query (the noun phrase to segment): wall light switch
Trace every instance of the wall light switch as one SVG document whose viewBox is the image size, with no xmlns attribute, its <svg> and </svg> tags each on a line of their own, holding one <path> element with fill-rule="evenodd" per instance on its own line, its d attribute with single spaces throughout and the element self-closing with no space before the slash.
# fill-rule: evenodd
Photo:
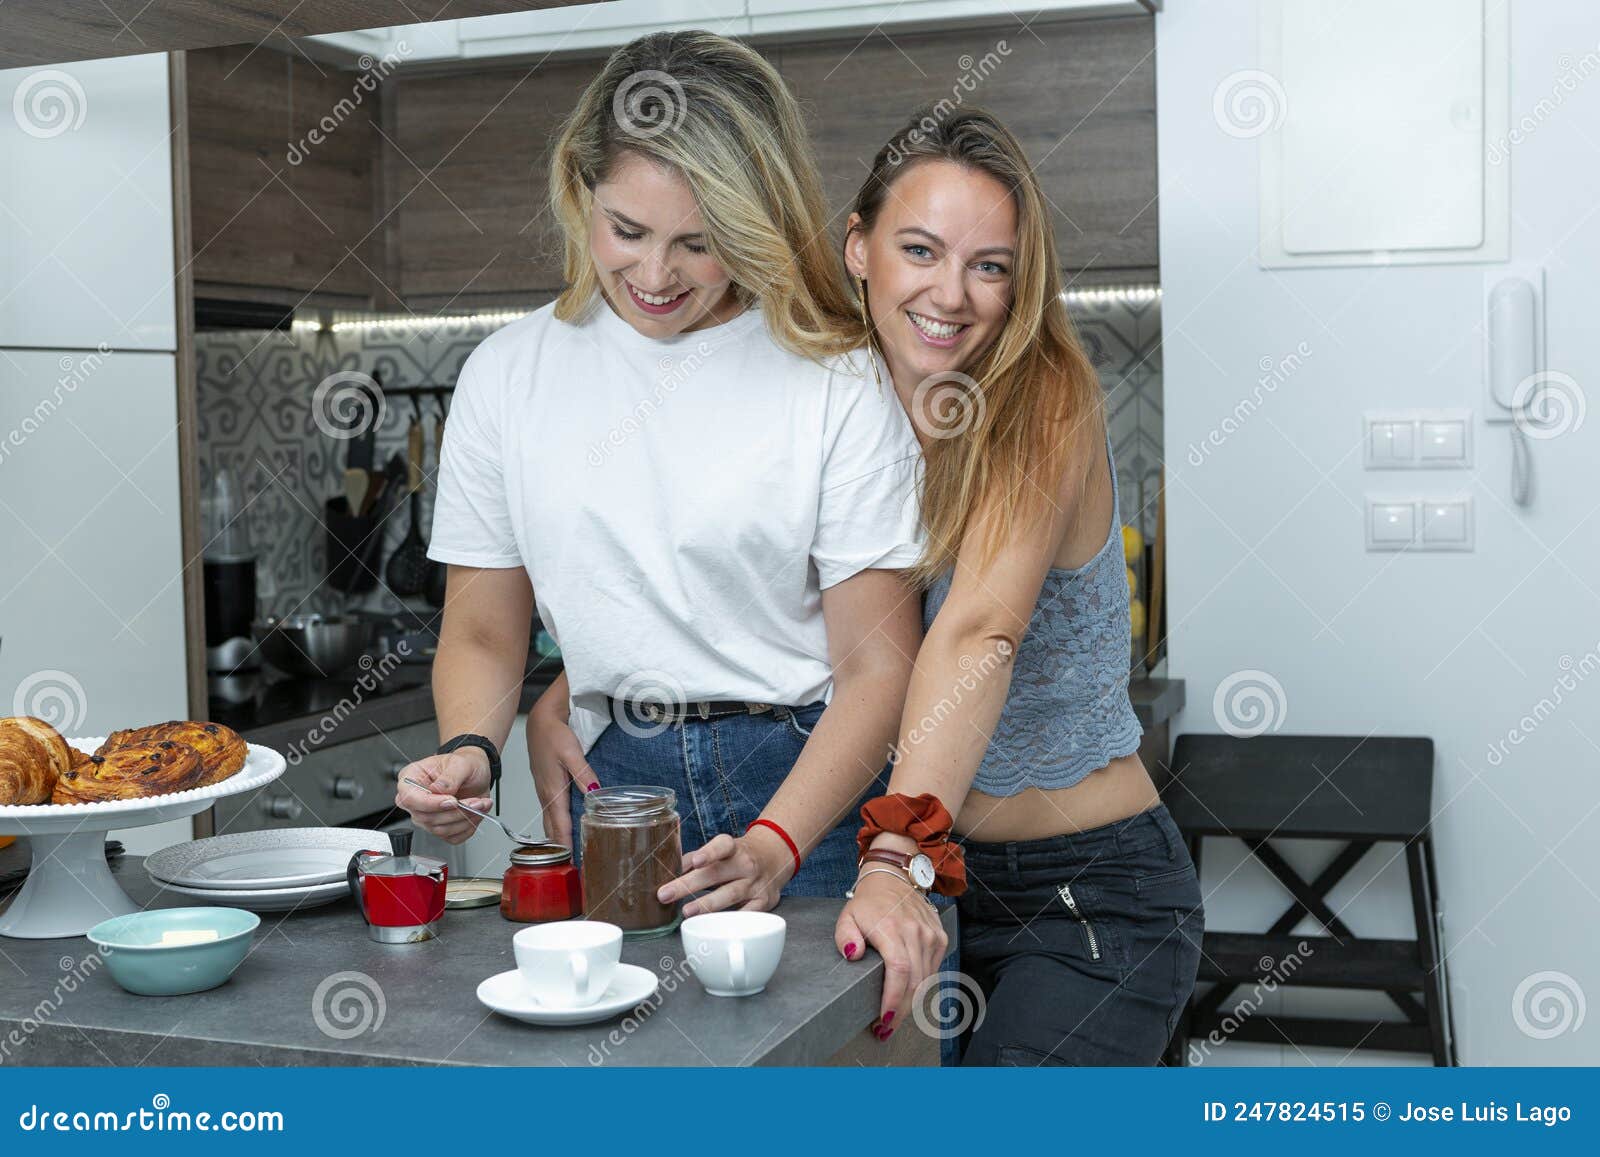
<svg viewBox="0 0 1600 1157">
<path fill-rule="evenodd" d="M 1429 550 L 1455 550 L 1470 551 L 1473 547 L 1472 500 L 1467 496 L 1439 500 L 1429 499 L 1421 503 L 1421 548 Z"/>
<path fill-rule="evenodd" d="M 1468 467 L 1471 459 L 1471 412 L 1467 410 L 1406 410 L 1398 411 L 1365 412 L 1364 417 L 1364 468 L 1369 470 L 1388 469 L 1446 469 Z"/>
<path fill-rule="evenodd" d="M 1367 545 L 1369 550 L 1399 550 L 1409 548 L 1416 539 L 1417 510 L 1415 501 L 1374 499 L 1369 496 L 1367 500 Z"/>
<path fill-rule="evenodd" d="M 1468 465 L 1469 424 L 1464 420 L 1449 419 L 1445 420 L 1424 420 L 1419 423 L 1420 431 L 1419 461 L 1425 465 L 1443 467 L 1464 466 Z"/>
</svg>

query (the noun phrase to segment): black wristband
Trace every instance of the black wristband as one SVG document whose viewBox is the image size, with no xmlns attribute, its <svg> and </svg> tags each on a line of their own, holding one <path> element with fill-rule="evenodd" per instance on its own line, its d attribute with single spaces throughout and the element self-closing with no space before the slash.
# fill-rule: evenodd
<svg viewBox="0 0 1600 1157">
<path fill-rule="evenodd" d="M 490 789 L 497 787 L 501 774 L 501 761 L 499 751 L 493 742 L 484 736 L 470 733 L 463 733 L 448 740 L 439 747 L 436 754 L 449 754 L 463 747 L 476 747 L 484 751 L 489 760 L 491 780 Z"/>
</svg>

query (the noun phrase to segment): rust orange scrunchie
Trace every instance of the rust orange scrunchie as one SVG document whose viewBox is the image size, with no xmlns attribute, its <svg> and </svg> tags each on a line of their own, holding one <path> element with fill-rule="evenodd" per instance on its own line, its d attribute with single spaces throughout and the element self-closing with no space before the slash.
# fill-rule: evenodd
<svg viewBox="0 0 1600 1157">
<path fill-rule="evenodd" d="M 948 841 L 954 821 L 945 807 L 932 793 L 914 797 L 896 793 L 875 798 L 862 805 L 860 812 L 863 825 L 858 834 L 859 854 L 864 855 L 877 835 L 885 833 L 903 835 L 916 841 L 920 851 L 932 860 L 936 876 L 932 891 L 953 897 L 963 894 L 967 886 L 964 854 L 960 846 Z"/>
</svg>

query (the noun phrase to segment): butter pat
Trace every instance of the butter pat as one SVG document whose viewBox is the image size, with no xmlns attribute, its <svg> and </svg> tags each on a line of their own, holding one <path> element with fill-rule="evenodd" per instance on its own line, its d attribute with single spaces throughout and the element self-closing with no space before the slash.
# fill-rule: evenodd
<svg viewBox="0 0 1600 1157">
<path fill-rule="evenodd" d="M 217 941 L 220 937 L 215 929 L 171 929 L 163 931 L 159 946 L 184 946 Z"/>
</svg>

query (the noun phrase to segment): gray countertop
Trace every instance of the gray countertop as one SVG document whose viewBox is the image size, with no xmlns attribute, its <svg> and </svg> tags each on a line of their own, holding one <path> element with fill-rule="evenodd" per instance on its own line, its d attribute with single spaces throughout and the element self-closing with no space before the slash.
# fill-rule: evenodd
<svg viewBox="0 0 1600 1157">
<path fill-rule="evenodd" d="M 516 928 L 493 907 L 446 911 L 438 939 L 418 945 L 388 946 L 371 941 L 350 899 L 295 914 L 264 914 L 249 956 L 228 983 L 209 992 L 170 998 L 135 997 L 116 985 L 85 939 L 0 941 L 0 1064 L 47 1065 L 628 1065 L 807 1065 L 824 1063 L 845 1048 L 858 1048 L 879 1008 L 882 965 L 875 953 L 855 964 L 842 961 L 832 941 L 839 900 L 791 898 L 778 909 L 789 925 L 781 967 L 764 993 L 743 1000 L 709 997 L 683 968 L 679 935 L 625 944 L 623 960 L 656 971 L 662 986 L 633 1016 L 572 1028 L 533 1027 L 502 1018 L 478 1003 L 474 990 L 482 979 L 515 966 L 511 941 Z M 113 868 L 128 893 L 144 907 L 181 907 L 184 898 L 160 894 L 137 857 L 123 857 Z M 367 1029 L 342 1036 L 358 1024 L 365 999 Z M 954 913 L 946 913 L 947 927 L 954 936 Z"/>
<path fill-rule="evenodd" d="M 1168 722 L 1185 704 L 1185 682 L 1181 679 L 1140 677 L 1129 681 L 1129 695 L 1137 717 L 1144 728 L 1149 729 Z"/>
</svg>

